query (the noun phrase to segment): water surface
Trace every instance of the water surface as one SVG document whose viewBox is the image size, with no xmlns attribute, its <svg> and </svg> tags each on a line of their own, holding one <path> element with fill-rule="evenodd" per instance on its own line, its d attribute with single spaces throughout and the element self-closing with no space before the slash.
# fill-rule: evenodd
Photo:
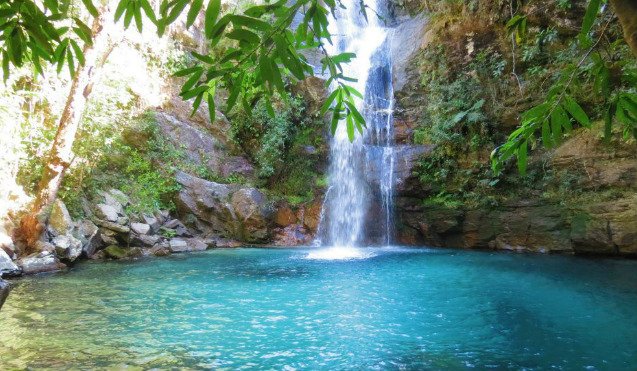
<svg viewBox="0 0 637 371">
<path fill-rule="evenodd" d="M 617 260 L 589 260 L 580 258 L 445 250 L 387 248 L 367 251 L 356 260 L 325 260 L 321 253 L 308 260 L 309 249 L 239 249 L 217 250 L 135 262 L 91 262 L 78 265 L 68 273 L 21 279 L 0 313 L 0 368 L 104 368 L 128 366 L 168 368 L 375 369 L 495 369 L 634 370 L 637 364 L 637 261 Z"/>
</svg>

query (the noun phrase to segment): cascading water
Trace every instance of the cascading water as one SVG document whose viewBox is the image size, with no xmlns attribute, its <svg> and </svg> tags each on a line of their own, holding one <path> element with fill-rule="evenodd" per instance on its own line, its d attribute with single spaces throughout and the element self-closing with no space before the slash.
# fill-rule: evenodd
<svg viewBox="0 0 637 371">
<path fill-rule="evenodd" d="M 381 237 L 376 239 L 384 245 L 390 244 L 393 233 L 393 173 L 394 160 L 392 119 L 393 97 L 389 51 L 387 39 L 388 31 L 376 15 L 380 5 L 373 0 L 366 0 L 368 16 L 366 21 L 360 7 L 360 2 L 353 0 L 343 0 L 346 9 L 340 10 L 329 26 L 334 43 L 329 51 L 332 55 L 346 51 L 356 53 L 356 58 L 349 64 L 344 66 L 344 75 L 358 79 L 353 86 L 365 96 L 358 105 L 367 122 L 367 129 L 352 142 L 348 138 L 345 124 L 341 122 L 331 142 L 329 185 L 324 204 L 318 236 L 317 245 L 331 247 L 315 257 L 336 258 L 359 257 L 362 253 L 355 248 L 365 241 L 370 241 L 369 230 L 380 231 Z M 370 208 L 374 211 L 373 220 L 368 221 Z"/>
</svg>

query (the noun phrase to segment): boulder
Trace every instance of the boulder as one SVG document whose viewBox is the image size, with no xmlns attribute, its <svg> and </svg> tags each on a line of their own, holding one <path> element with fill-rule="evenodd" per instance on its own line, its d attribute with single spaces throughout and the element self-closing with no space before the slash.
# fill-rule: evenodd
<svg viewBox="0 0 637 371">
<path fill-rule="evenodd" d="M 184 151 L 188 161 L 198 166 L 203 166 L 210 170 L 213 174 L 218 174 L 224 177 L 234 174 L 240 174 L 249 176 L 254 172 L 253 168 L 245 158 L 238 156 L 233 156 L 229 155 L 225 144 L 206 131 L 190 125 L 187 121 L 183 121 L 168 113 L 161 112 L 156 115 L 159 127 L 163 135 L 177 147 Z"/>
<path fill-rule="evenodd" d="M 149 247 L 154 245 L 158 243 L 161 238 L 160 236 L 154 235 L 148 235 L 143 234 L 139 235 L 133 235 L 131 239 L 131 243 L 135 245 L 139 245 L 145 247 Z"/>
<path fill-rule="evenodd" d="M 292 224 L 296 223 L 297 219 L 295 214 L 289 206 L 285 205 L 278 207 L 274 216 L 274 223 L 281 227 L 286 227 Z"/>
<path fill-rule="evenodd" d="M 235 240 L 219 237 L 214 237 L 206 240 L 206 242 L 209 246 L 213 247 L 222 248 L 234 248 L 244 246 L 242 243 Z"/>
<path fill-rule="evenodd" d="M 313 235 L 308 233 L 306 229 L 303 225 L 297 224 L 287 225 L 285 228 L 280 228 L 275 231 L 274 241 L 274 245 L 279 246 L 296 246 L 307 245 L 313 239 Z"/>
<path fill-rule="evenodd" d="M 8 255 L 12 258 L 15 258 L 16 254 L 16 248 L 10 235 L 1 221 L 0 223 L 0 250 L 2 250 Z"/>
<path fill-rule="evenodd" d="M 191 176 L 182 172 L 178 172 L 176 180 L 183 186 L 176 199 L 177 211 L 184 217 L 193 216 L 201 223 L 197 223 L 198 228 L 209 234 L 218 234 L 224 237 L 249 242 L 266 242 L 270 234 L 269 228 L 271 223 L 272 213 L 265 196 L 255 188 L 216 183 Z M 167 228 L 172 222 L 168 222 L 163 226 Z"/>
<path fill-rule="evenodd" d="M 48 222 L 48 229 L 50 233 L 54 236 L 64 235 L 73 228 L 73 222 L 69 213 L 64 203 L 60 200 L 56 199 L 52 206 L 51 213 Z"/>
<path fill-rule="evenodd" d="M 55 253 L 55 246 L 51 243 L 46 241 L 42 241 L 40 240 L 36 242 L 35 246 L 35 250 L 39 252 L 44 252 L 51 253 L 51 254 Z"/>
<path fill-rule="evenodd" d="M 304 211 L 302 221 L 303 219 L 303 225 L 308 228 L 310 232 L 316 232 L 318 228 L 320 222 L 323 204 L 322 200 L 316 200 L 307 206 Z"/>
<path fill-rule="evenodd" d="M 130 228 L 126 226 L 115 223 L 109 221 L 97 219 L 93 219 L 94 223 L 99 226 L 118 233 L 126 234 L 130 233 Z"/>
<path fill-rule="evenodd" d="M 166 223 L 159 229 L 164 229 L 173 231 L 175 236 L 184 237 L 192 237 L 193 234 L 190 231 L 182 222 L 176 219 L 172 219 Z"/>
<path fill-rule="evenodd" d="M 74 236 L 82 241 L 82 249 L 86 257 L 91 257 L 97 250 L 101 245 L 103 241 L 99 232 L 99 228 L 92 222 L 90 220 L 84 219 L 77 224 L 76 232 Z"/>
<path fill-rule="evenodd" d="M 139 247 L 125 248 L 115 245 L 110 245 L 103 250 L 104 256 L 105 258 L 112 259 L 116 260 L 129 258 L 138 257 L 142 255 L 142 251 Z"/>
<path fill-rule="evenodd" d="M 118 243 L 117 238 L 116 239 L 117 234 L 116 232 L 106 228 L 100 228 L 99 232 L 98 232 L 102 241 L 104 245 L 108 246 L 109 245 L 113 245 Z"/>
<path fill-rule="evenodd" d="M 170 252 L 175 253 L 197 251 L 202 251 L 207 250 L 208 244 L 197 238 L 182 239 L 176 238 L 172 238 L 169 243 L 169 248 Z"/>
<path fill-rule="evenodd" d="M 156 233 L 159 230 L 160 226 L 160 221 L 156 217 L 148 215 L 143 215 L 142 218 L 143 219 L 145 224 L 149 225 L 149 229 L 152 233 Z M 145 234 L 149 233 L 147 232 L 148 233 L 143 233 Z"/>
<path fill-rule="evenodd" d="M 239 232 L 238 236 L 241 240 L 249 242 L 259 242 L 267 240 L 270 232 L 269 229 L 271 214 L 271 210 L 269 209 L 265 195 L 255 188 L 241 188 L 232 195 L 231 201 L 235 214 L 239 221 Z"/>
<path fill-rule="evenodd" d="M 62 264 L 54 254 L 48 252 L 44 252 L 36 255 L 27 256 L 23 258 L 18 261 L 18 265 L 22 268 L 22 272 L 25 274 L 34 274 L 48 272 L 53 272 L 58 271 L 66 267 L 64 264 Z"/>
<path fill-rule="evenodd" d="M 147 235 L 151 231 L 151 227 L 149 224 L 141 223 L 131 223 L 130 227 L 132 231 L 140 235 Z"/>
<path fill-rule="evenodd" d="M 296 95 L 301 96 L 306 104 L 309 112 L 314 113 L 319 111 L 321 106 L 327 97 L 327 90 L 325 86 L 325 80 L 314 76 L 310 76 L 303 80 L 292 86 L 292 92 Z"/>
<path fill-rule="evenodd" d="M 155 246 L 154 246 L 150 249 L 147 251 L 151 254 L 155 256 L 166 256 L 171 254 L 171 252 L 168 247 L 160 244 L 159 244 Z"/>
<path fill-rule="evenodd" d="M 96 215 L 100 218 L 110 222 L 117 222 L 119 217 L 118 211 L 114 206 L 106 204 L 97 204 L 96 207 Z"/>
<path fill-rule="evenodd" d="M 6 252 L 2 249 L 0 249 L 0 277 L 7 276 L 20 275 L 20 268 L 14 263 Z"/>
<path fill-rule="evenodd" d="M 80 237 L 88 238 L 93 235 L 98 231 L 98 227 L 91 221 L 87 219 L 85 219 L 80 221 L 77 225 L 77 229 L 78 237 L 82 236 Z"/>
<path fill-rule="evenodd" d="M 52 242 L 55 247 L 55 251 L 60 258 L 66 260 L 73 261 L 81 255 L 82 251 L 82 242 L 74 237 L 67 235 L 62 235 L 54 238 Z"/>
<path fill-rule="evenodd" d="M 10 283 L 4 280 L 0 279 L 0 309 L 1 309 L 7 298 L 11 289 L 11 287 Z"/>
<path fill-rule="evenodd" d="M 98 230 L 96 230 L 93 235 L 89 236 L 86 241 L 83 245 L 82 249 L 86 257 L 90 257 L 96 253 L 99 248 L 104 242 Z"/>
</svg>

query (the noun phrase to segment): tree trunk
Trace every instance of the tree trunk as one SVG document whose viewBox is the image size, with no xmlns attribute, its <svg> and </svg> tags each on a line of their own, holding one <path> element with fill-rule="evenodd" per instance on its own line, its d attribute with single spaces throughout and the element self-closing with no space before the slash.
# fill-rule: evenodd
<svg viewBox="0 0 637 371">
<path fill-rule="evenodd" d="M 624 37 L 627 43 L 630 47 L 634 56 L 637 57 L 637 0 L 611 0 L 611 3 L 617 16 L 618 16 L 620 22 L 624 33 Z"/>
<path fill-rule="evenodd" d="M 70 89 L 64 109 L 58 123 L 57 131 L 44 168 L 35 196 L 28 213 L 21 219 L 19 227 L 14 231 L 14 239 L 23 253 L 30 253 L 35 251 L 35 245 L 40 238 L 50 215 L 51 206 L 55 200 L 65 173 L 73 159 L 72 147 L 85 106 L 93 85 L 98 70 L 102 67 L 112 50 L 112 45 L 109 45 L 109 36 L 105 26 L 110 21 L 110 13 L 104 7 L 92 23 L 92 44 L 84 46 L 83 51 L 85 58 L 85 64 L 77 67 L 75 75 L 72 79 Z"/>
</svg>

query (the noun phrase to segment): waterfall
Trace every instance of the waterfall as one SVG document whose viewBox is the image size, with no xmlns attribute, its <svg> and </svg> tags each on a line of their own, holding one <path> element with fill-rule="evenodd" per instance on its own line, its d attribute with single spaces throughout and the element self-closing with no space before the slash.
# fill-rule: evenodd
<svg viewBox="0 0 637 371">
<path fill-rule="evenodd" d="M 329 186 L 326 193 L 316 245 L 350 249 L 372 240 L 372 231 L 377 231 L 376 243 L 388 245 L 392 242 L 393 230 L 393 174 L 394 158 L 392 117 L 393 97 L 389 48 L 387 38 L 388 30 L 376 14 L 381 12 L 375 0 L 366 0 L 368 21 L 362 14 L 359 1 L 353 0 L 343 0 L 346 9 L 340 9 L 330 26 L 333 42 L 330 53 L 337 54 L 345 51 L 356 53 L 356 58 L 349 64 L 344 66 L 344 75 L 358 79 L 353 85 L 365 98 L 358 102 L 358 107 L 366 119 L 367 125 L 363 135 L 357 134 L 353 143 L 348 140 L 345 123 L 341 122 L 331 141 L 329 176 Z"/>
</svg>

